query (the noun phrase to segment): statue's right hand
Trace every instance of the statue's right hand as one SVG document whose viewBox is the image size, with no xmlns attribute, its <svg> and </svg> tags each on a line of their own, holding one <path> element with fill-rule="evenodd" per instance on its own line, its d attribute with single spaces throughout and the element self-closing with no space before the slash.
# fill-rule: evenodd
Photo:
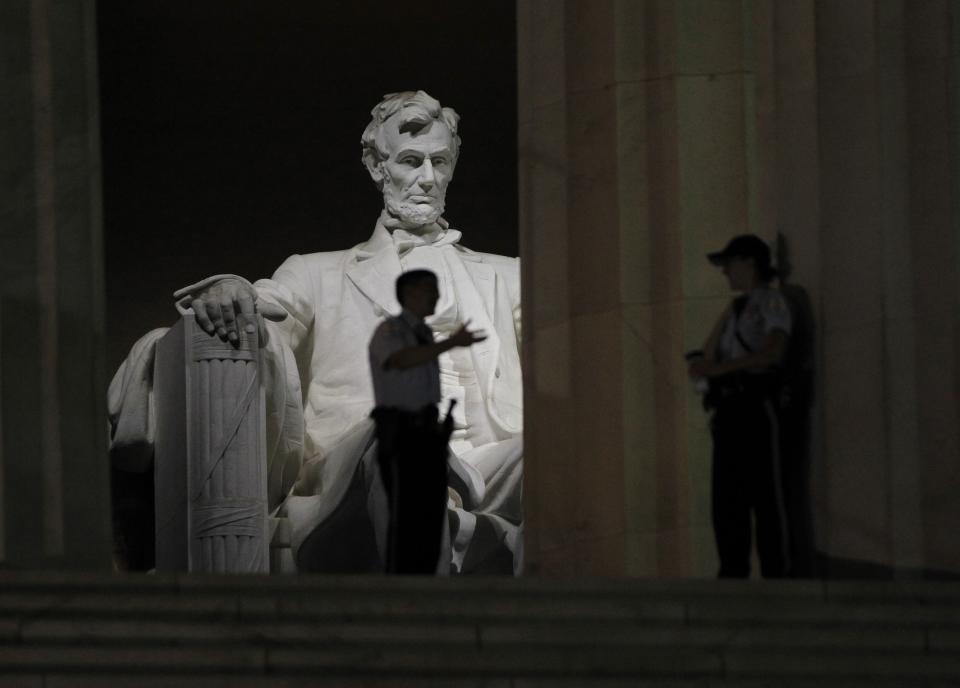
<svg viewBox="0 0 960 688">
<path fill-rule="evenodd" d="M 256 317 L 258 313 L 268 320 L 281 321 L 287 317 L 286 311 L 272 304 L 266 303 L 258 303 L 256 291 L 250 283 L 238 277 L 218 276 L 178 290 L 174 295 L 181 308 L 190 307 L 193 311 L 198 325 L 209 334 L 217 334 L 222 340 L 234 343 L 239 342 L 238 317 L 242 315 L 248 332 L 252 333 L 255 327 Z"/>
</svg>

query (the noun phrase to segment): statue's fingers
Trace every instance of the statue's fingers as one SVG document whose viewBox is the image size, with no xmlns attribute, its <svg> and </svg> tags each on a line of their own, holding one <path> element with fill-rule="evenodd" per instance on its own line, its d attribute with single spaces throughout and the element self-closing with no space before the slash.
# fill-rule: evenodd
<svg viewBox="0 0 960 688">
<path fill-rule="evenodd" d="M 243 317 L 245 325 L 244 326 L 247 333 L 253 333 L 256 328 L 256 310 L 253 297 L 247 293 L 243 293 L 235 299 L 240 313 Z"/>
<path fill-rule="evenodd" d="M 267 302 L 259 302 L 258 300 L 256 307 L 260 315 L 269 320 L 277 322 L 283 321 L 287 316 L 286 310 L 274 304 Z"/>
<path fill-rule="evenodd" d="M 269 333 L 266 326 L 266 321 L 263 316 L 258 314 L 256 317 L 257 329 L 259 341 L 259 345 L 261 349 L 266 348 L 269 340 Z"/>
<path fill-rule="evenodd" d="M 224 326 L 223 316 L 218 302 L 208 301 L 205 304 L 207 314 L 218 336 L 222 339 L 226 340 L 226 330 Z"/>
<path fill-rule="evenodd" d="M 205 303 L 200 298 L 193 298 L 190 304 L 195 316 L 196 322 L 203 330 L 209 334 L 213 334 L 214 328 L 207 314 Z"/>
<path fill-rule="evenodd" d="M 223 318 L 224 327 L 228 339 L 232 342 L 236 342 L 239 340 L 236 321 L 233 299 L 224 295 L 220 300 L 220 308 Z"/>
</svg>

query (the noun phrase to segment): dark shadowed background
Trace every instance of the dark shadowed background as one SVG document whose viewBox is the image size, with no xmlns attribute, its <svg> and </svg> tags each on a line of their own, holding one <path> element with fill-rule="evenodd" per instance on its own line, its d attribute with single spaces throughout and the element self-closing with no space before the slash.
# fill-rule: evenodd
<svg viewBox="0 0 960 688">
<path fill-rule="evenodd" d="M 424 0 L 413 4 L 367 0 L 286 1 L 248 0 L 103 0 L 98 4 L 109 369 L 115 369 L 133 342 L 148 329 L 173 323 L 172 291 L 211 274 L 233 272 L 254 279 L 270 275 L 288 254 L 349 248 L 370 236 L 382 199 L 361 164 L 359 140 L 373 106 L 388 92 L 423 89 L 460 113 L 463 149 L 447 198 L 447 219 L 464 233 L 464 244 L 477 250 L 517 255 L 515 4 L 512 0 Z"/>
</svg>

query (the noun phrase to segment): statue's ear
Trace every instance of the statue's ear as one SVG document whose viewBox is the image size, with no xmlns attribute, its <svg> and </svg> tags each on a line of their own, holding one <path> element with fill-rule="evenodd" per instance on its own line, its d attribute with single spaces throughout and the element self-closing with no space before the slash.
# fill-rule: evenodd
<svg viewBox="0 0 960 688">
<path fill-rule="evenodd" d="M 382 188 L 384 177 L 382 166 L 382 162 L 376 154 L 369 150 L 363 154 L 363 162 L 371 177 L 380 189 Z"/>
</svg>

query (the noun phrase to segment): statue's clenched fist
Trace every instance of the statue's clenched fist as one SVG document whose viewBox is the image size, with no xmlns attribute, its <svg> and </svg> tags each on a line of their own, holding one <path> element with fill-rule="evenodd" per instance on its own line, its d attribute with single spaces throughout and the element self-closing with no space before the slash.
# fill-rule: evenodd
<svg viewBox="0 0 960 688">
<path fill-rule="evenodd" d="M 198 325 L 209 334 L 217 334 L 222 340 L 234 343 L 239 342 L 239 316 L 241 316 L 249 333 L 253 332 L 257 313 L 267 320 L 280 321 L 286 318 L 286 313 L 280 308 L 270 303 L 258 303 L 256 291 L 250 283 L 239 277 L 218 275 L 181 289 L 174 294 L 181 310 L 192 309 Z"/>
</svg>

